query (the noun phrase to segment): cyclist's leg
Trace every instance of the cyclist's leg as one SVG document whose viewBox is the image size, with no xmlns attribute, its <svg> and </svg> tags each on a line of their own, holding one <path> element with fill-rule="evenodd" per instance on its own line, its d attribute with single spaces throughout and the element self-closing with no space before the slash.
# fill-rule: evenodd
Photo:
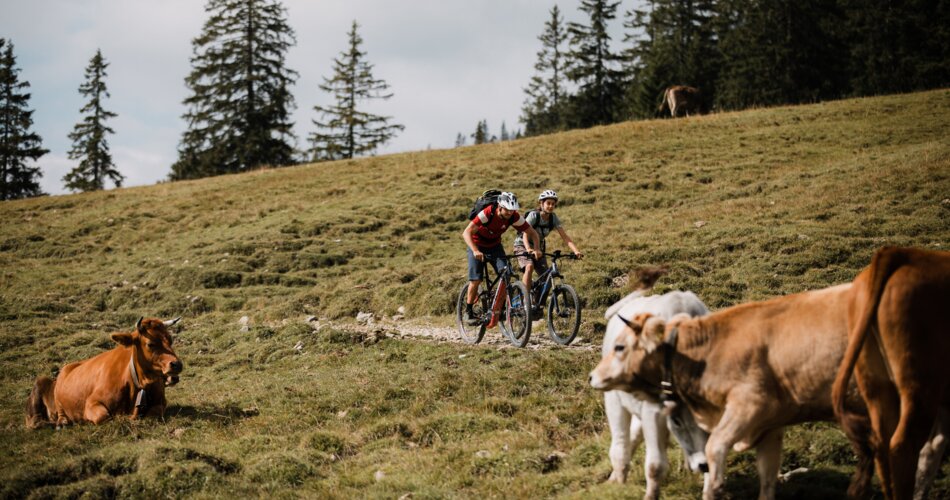
<svg viewBox="0 0 950 500">
<path fill-rule="evenodd" d="M 514 254 L 518 256 L 518 263 L 523 273 L 522 280 L 528 290 L 531 290 L 531 279 L 534 266 L 533 262 L 527 255 L 526 247 L 522 245 L 516 245 L 514 248 Z"/>
<path fill-rule="evenodd" d="M 484 254 L 487 262 L 489 262 L 495 270 L 496 274 L 499 273 L 508 266 L 507 257 L 503 246 L 500 244 L 491 248 L 479 248 Z"/>
<path fill-rule="evenodd" d="M 484 277 L 482 275 L 482 263 L 475 259 L 474 255 L 470 249 L 467 249 L 468 263 L 468 271 L 469 287 L 465 302 L 469 305 L 474 304 L 477 299 L 477 293 L 478 287 Z"/>
</svg>

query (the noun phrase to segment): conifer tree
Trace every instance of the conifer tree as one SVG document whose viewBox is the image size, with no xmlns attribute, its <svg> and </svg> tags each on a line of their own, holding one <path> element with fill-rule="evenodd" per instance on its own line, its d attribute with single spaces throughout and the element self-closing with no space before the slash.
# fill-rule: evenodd
<svg viewBox="0 0 950 500">
<path fill-rule="evenodd" d="M 27 158 L 34 162 L 48 152 L 42 145 L 42 137 L 29 130 L 32 126 L 32 110 L 27 109 L 30 94 L 24 91 L 31 85 L 27 82 L 19 80 L 13 48 L 13 44 L 4 38 L 0 38 L 0 200 L 7 200 L 38 196 L 43 194 L 37 180 L 42 174 L 37 166 L 26 164 Z"/>
<path fill-rule="evenodd" d="M 459 147 L 467 145 L 466 144 L 466 138 L 460 131 L 457 135 L 455 142 L 455 147 Z"/>
<path fill-rule="evenodd" d="M 715 85 L 717 80 L 719 53 L 715 31 L 715 19 L 714 2 L 710 0 L 651 0 L 647 10 L 635 9 L 626 13 L 625 27 L 628 31 L 624 41 L 633 43 L 624 51 L 627 75 L 631 84 L 627 92 L 627 104 L 631 114 L 640 117 L 650 117 L 655 115 L 664 89 L 673 85 L 687 85 L 697 87 L 702 91 L 704 107 L 708 108 L 716 91 Z"/>
<path fill-rule="evenodd" d="M 372 73 L 373 65 L 365 60 L 366 53 L 359 49 L 363 41 L 357 32 L 358 25 L 355 20 L 348 35 L 350 47 L 334 60 L 334 74 L 332 78 L 325 78 L 320 88 L 332 95 L 335 103 L 327 106 L 315 106 L 314 109 L 322 115 L 323 121 L 312 120 L 319 130 L 310 136 L 313 160 L 329 160 L 354 157 L 373 153 L 376 149 L 390 140 L 400 131 L 404 129 L 403 125 L 389 123 L 392 117 L 371 114 L 359 108 L 360 102 L 370 99 L 388 100 L 394 94 L 386 92 L 390 86 L 383 80 L 374 78 Z"/>
<path fill-rule="evenodd" d="M 106 119 L 115 118 L 117 114 L 104 109 L 102 101 L 110 95 L 105 84 L 106 70 L 109 65 L 102 56 L 101 52 L 98 48 L 85 71 L 85 82 L 80 85 L 79 93 L 89 99 L 79 112 L 86 114 L 82 121 L 76 124 L 68 137 L 74 142 L 69 154 L 71 160 L 80 160 L 80 164 L 63 177 L 66 188 L 76 191 L 85 191 L 102 190 L 106 179 L 111 180 L 116 187 L 120 187 L 124 177 L 115 167 L 105 135 L 114 133 L 113 129 L 105 124 Z"/>
<path fill-rule="evenodd" d="M 179 160 L 172 166 L 171 179 L 177 180 L 244 171 L 264 166 L 285 166 L 294 162 L 294 138 L 290 114 L 296 105 L 289 89 L 298 74 L 285 66 L 285 54 L 295 42 L 294 33 L 286 21 L 286 10 L 278 0 L 208 0 L 205 9 L 209 16 L 200 35 L 193 40 L 192 70 L 185 82 L 192 94 L 183 101 L 188 108 L 183 117 L 188 127 L 179 144 Z"/>
<path fill-rule="evenodd" d="M 507 141 L 511 139 L 511 138 L 508 132 L 504 120 L 501 125 L 500 133 L 499 135 L 500 141 Z"/>
<path fill-rule="evenodd" d="M 588 15 L 590 25 L 573 22 L 568 24 L 571 48 L 569 55 L 567 75 L 570 81 L 578 85 L 578 92 L 572 99 L 571 126 L 584 127 L 610 123 L 622 118 L 620 107 L 624 83 L 622 72 L 619 67 L 620 56 L 610 51 L 611 38 L 607 31 L 607 24 L 616 17 L 616 10 L 620 2 L 611 2 L 607 0 L 582 0 L 579 9 Z"/>
<path fill-rule="evenodd" d="M 477 124 L 475 132 L 471 135 L 476 145 L 486 143 L 490 141 L 488 129 L 487 120 L 482 119 Z"/>
<path fill-rule="evenodd" d="M 559 8 L 556 4 L 550 11 L 551 17 L 545 24 L 544 30 L 538 38 L 542 43 L 542 48 L 537 54 L 537 60 L 534 67 L 536 72 L 525 91 L 527 98 L 522 108 L 521 120 L 526 126 L 527 135 L 534 135 L 551 132 L 563 128 L 564 124 L 563 107 L 565 95 L 565 69 L 566 61 L 562 46 L 567 38 L 566 28 Z"/>
<path fill-rule="evenodd" d="M 847 92 L 848 83 L 847 66 L 847 50 L 843 39 L 845 20 L 834 2 L 826 0 L 719 0 L 719 35 L 722 57 L 716 100 L 721 108 L 742 108 L 751 106 L 806 102 L 839 97 Z"/>
</svg>

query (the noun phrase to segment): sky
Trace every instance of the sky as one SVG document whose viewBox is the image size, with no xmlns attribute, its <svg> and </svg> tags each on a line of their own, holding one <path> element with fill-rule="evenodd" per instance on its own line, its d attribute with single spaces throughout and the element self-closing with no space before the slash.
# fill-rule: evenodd
<svg viewBox="0 0 950 500">
<path fill-rule="evenodd" d="M 587 21 L 574 0 L 283 0 L 297 43 L 287 52 L 287 67 L 300 73 L 293 91 L 296 107 L 292 116 L 298 149 L 306 149 L 318 115 L 313 106 L 330 104 L 330 96 L 318 88 L 323 79 L 332 76 L 332 60 L 347 48 L 350 23 L 357 20 L 367 61 L 374 65 L 374 77 L 388 82 L 393 98 L 365 103 L 367 111 L 391 117 L 406 129 L 376 154 L 453 147 L 458 133 L 471 134 L 480 120 L 486 119 L 491 133 L 498 136 L 503 120 L 509 132 L 524 126 L 517 122 L 541 44 L 537 39 L 550 15 L 550 8 L 557 3 L 566 21 Z M 116 168 L 125 176 L 124 186 L 148 185 L 166 179 L 177 156 L 177 146 L 186 126 L 181 117 L 187 109 L 181 102 L 190 94 L 183 81 L 191 70 L 192 40 L 200 34 L 206 18 L 205 0 L 0 0 L 0 36 L 13 43 L 20 81 L 30 83 L 28 109 L 34 110 L 32 131 L 39 134 L 48 153 L 36 162 L 42 171 L 41 187 L 46 194 L 66 194 L 62 179 L 79 161 L 68 159 L 69 134 L 82 117 L 80 110 L 86 101 L 78 92 L 86 68 L 98 48 L 109 65 L 105 82 L 111 96 L 102 105 L 119 116 L 106 122 L 116 133 L 107 138 Z M 613 51 L 622 48 L 622 12 L 634 8 L 635 1 L 624 0 L 610 29 Z"/>
</svg>

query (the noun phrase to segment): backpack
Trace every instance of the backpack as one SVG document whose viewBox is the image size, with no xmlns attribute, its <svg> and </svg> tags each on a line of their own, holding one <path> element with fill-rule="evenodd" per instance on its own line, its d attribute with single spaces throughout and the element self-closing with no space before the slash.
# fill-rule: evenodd
<svg viewBox="0 0 950 500">
<path fill-rule="evenodd" d="M 485 209 L 485 207 L 490 205 L 492 206 L 491 217 L 495 215 L 497 204 L 497 199 L 501 192 L 500 190 L 490 189 L 483 192 L 483 194 L 475 201 L 474 205 L 469 214 L 468 219 L 470 221 L 475 218 L 478 213 Z"/>
</svg>

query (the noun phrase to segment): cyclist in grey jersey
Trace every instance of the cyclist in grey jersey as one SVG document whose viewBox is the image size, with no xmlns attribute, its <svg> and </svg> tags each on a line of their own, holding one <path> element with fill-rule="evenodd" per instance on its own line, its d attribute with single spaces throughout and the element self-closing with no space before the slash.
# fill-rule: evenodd
<svg viewBox="0 0 950 500">
<path fill-rule="evenodd" d="M 558 216 L 554 213 L 558 200 L 558 194 L 552 190 L 545 190 L 540 194 L 538 199 L 539 205 L 537 210 L 530 211 L 526 217 L 526 221 L 538 234 L 540 241 L 540 250 L 545 253 L 546 249 L 545 237 L 553 231 L 557 231 L 568 247 L 578 258 L 582 258 L 583 254 L 577 247 L 565 230 Z M 532 275 L 536 266 L 539 273 L 544 271 L 547 267 L 547 262 L 545 256 L 532 262 L 528 256 L 519 256 L 519 265 L 523 272 L 522 280 L 530 291 Z M 523 234 L 519 232 L 514 243 L 514 254 L 527 254 L 523 239 Z"/>
</svg>

